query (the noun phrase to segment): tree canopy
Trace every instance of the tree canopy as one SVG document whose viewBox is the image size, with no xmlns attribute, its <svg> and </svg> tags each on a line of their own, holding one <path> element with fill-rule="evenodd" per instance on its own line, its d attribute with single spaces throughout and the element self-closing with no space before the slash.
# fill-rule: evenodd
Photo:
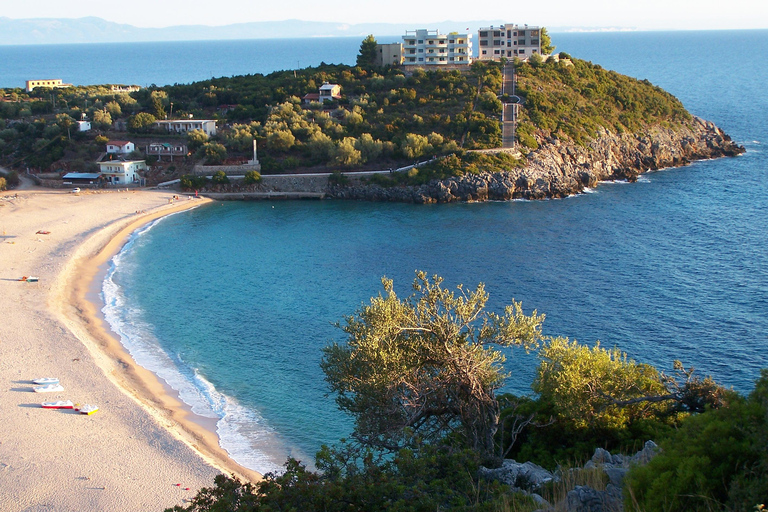
<svg viewBox="0 0 768 512">
<path fill-rule="evenodd" d="M 364 69 L 372 69 L 376 64 L 376 59 L 377 41 L 371 33 L 362 41 L 356 61 L 356 65 Z"/>
<path fill-rule="evenodd" d="M 383 278 L 384 294 L 374 298 L 340 326 L 348 336 L 347 344 L 333 344 L 325 348 L 321 365 L 332 392 L 336 393 L 338 406 L 355 417 L 355 438 L 366 445 L 393 450 L 410 445 L 415 439 L 437 442 L 450 433 L 459 434 L 470 447 L 489 457 L 494 451 L 494 435 L 498 427 L 499 409 L 495 394 L 506 376 L 502 367 L 504 355 L 493 346 L 513 346 L 534 347 L 540 338 L 543 315 L 525 315 L 520 302 L 514 302 L 500 314 L 484 311 L 488 297 L 482 284 L 470 291 L 460 285 L 455 293 L 442 287 L 442 278 L 418 272 L 413 284 L 414 293 L 404 299 L 397 297 L 391 280 Z"/>
</svg>

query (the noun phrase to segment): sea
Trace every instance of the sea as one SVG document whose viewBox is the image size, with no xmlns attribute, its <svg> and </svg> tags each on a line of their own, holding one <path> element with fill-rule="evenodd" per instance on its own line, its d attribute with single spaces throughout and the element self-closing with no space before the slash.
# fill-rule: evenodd
<svg viewBox="0 0 768 512">
<path fill-rule="evenodd" d="M 692 113 L 717 124 L 748 151 L 743 155 L 644 174 L 636 183 L 605 182 L 581 195 L 559 200 L 426 205 L 331 201 L 220 202 L 167 217 L 138 230 L 112 262 L 103 286 L 104 314 L 136 361 L 164 379 L 198 415 L 215 419 L 221 444 L 238 463 L 261 472 L 279 471 L 288 455 L 310 464 L 319 447 L 349 436 L 354 422 L 337 409 L 319 366 L 324 345 L 345 340 L 338 325 L 382 291 L 381 276 L 393 279 L 399 296 L 409 295 L 416 269 L 442 276 L 447 287 L 487 285 L 490 311 L 500 311 L 513 300 L 522 301 L 525 312 L 545 313 L 544 333 L 622 349 L 632 358 L 671 373 L 674 359 L 745 394 L 768 363 L 768 101 L 764 92 L 768 69 L 768 31 L 552 33 L 556 49 L 638 79 L 647 79 L 677 96 Z M 75 83 L 167 84 L 329 63 L 354 63 L 360 40 L 337 38 L 306 41 L 244 41 L 0 47 L 0 86 L 17 86 L 28 78 L 59 78 Z M 505 349 L 508 377 L 503 391 L 529 395 L 538 359 L 518 349 Z"/>
</svg>

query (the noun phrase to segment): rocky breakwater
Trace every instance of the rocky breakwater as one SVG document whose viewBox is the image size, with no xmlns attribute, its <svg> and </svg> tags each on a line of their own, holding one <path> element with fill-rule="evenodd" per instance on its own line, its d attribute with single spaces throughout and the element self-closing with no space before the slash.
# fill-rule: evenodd
<svg viewBox="0 0 768 512">
<path fill-rule="evenodd" d="M 417 186 L 383 187 L 375 184 L 355 183 L 329 186 L 327 197 L 366 200 L 423 203 L 461 202 L 495 200 L 559 198 L 580 193 L 602 181 L 620 180 L 635 181 L 641 173 L 657 169 L 687 165 L 692 161 L 738 155 L 746 151 L 713 123 L 694 117 L 688 124 L 674 128 L 658 126 L 649 127 L 641 132 L 617 134 L 601 129 L 596 138 L 583 146 L 555 139 L 541 140 L 539 149 L 528 153 L 524 166 L 498 172 L 465 175 Z"/>
</svg>

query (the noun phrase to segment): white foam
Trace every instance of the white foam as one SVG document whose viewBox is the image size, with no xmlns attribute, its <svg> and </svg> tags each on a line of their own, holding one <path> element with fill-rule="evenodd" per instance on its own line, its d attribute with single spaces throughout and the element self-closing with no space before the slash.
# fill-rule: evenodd
<svg viewBox="0 0 768 512">
<path fill-rule="evenodd" d="M 102 286 L 103 313 L 112 330 L 118 335 L 122 344 L 139 365 L 153 372 L 179 393 L 179 397 L 196 415 L 217 420 L 217 432 L 221 445 L 234 460 L 243 466 L 261 473 L 280 472 L 289 450 L 279 436 L 257 412 L 241 405 L 233 398 L 218 392 L 213 384 L 184 362 L 180 355 L 173 357 L 164 350 L 155 336 L 153 326 L 142 320 L 143 310 L 127 302 L 123 289 L 114 280 L 118 268 L 131 272 L 126 261 L 126 255 L 141 236 L 153 228 L 159 221 L 155 221 L 132 235 L 121 251 L 113 258 Z"/>
</svg>

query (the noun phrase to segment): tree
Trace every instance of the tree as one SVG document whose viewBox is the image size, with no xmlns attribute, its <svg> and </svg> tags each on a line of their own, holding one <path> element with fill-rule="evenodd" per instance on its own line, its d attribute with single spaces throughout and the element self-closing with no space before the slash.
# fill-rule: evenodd
<svg viewBox="0 0 768 512">
<path fill-rule="evenodd" d="M 639 402 L 622 406 L 614 403 L 614 399 L 625 400 L 643 396 L 665 394 L 666 389 L 663 384 L 661 376 L 656 369 L 648 365 L 635 363 L 617 348 L 603 349 L 598 343 L 593 348 L 565 338 L 552 338 L 539 351 L 541 361 L 532 388 L 544 402 L 551 404 L 557 417 L 572 424 L 577 428 L 592 428 L 613 429 L 625 427 L 629 422 L 659 409 L 652 404 Z"/>
<path fill-rule="evenodd" d="M 128 122 L 128 127 L 129 131 L 136 132 L 148 132 L 156 121 L 156 117 L 151 114 L 143 112 L 140 112 L 133 116 L 129 117 Z"/>
<path fill-rule="evenodd" d="M 191 151 L 195 151 L 209 141 L 209 136 L 204 132 L 200 129 L 195 129 L 187 132 L 187 142 L 188 146 Z"/>
<path fill-rule="evenodd" d="M 552 45 L 551 39 L 546 28 L 542 26 L 540 34 L 540 41 L 541 53 L 545 55 L 550 55 L 555 51 L 556 46 Z"/>
<path fill-rule="evenodd" d="M 500 414 L 495 392 L 503 383 L 505 376 L 502 366 L 505 357 L 492 345 L 505 346 L 520 345 L 528 349 L 538 344 L 543 317 L 534 312 L 527 317 L 517 301 L 506 307 L 502 315 L 484 311 L 488 296 L 482 283 L 473 291 L 458 286 L 458 294 L 442 288 L 442 278 L 435 276 L 429 279 L 424 272 L 417 272 L 413 285 L 414 294 L 402 300 L 396 295 L 391 280 L 382 278 L 385 294 L 371 299 L 371 303 L 345 319 L 345 325 L 339 326 L 348 336 L 347 344 L 333 344 L 325 348 L 321 366 L 339 407 L 355 417 L 354 438 L 364 444 L 381 449 L 395 450 L 418 441 L 436 442 L 453 433 L 463 439 L 467 446 L 491 457 Z"/>
<path fill-rule="evenodd" d="M 427 137 L 418 134 L 408 133 L 401 145 L 401 150 L 404 156 L 410 159 L 414 159 L 422 156 L 428 152 L 431 148 Z"/>
<path fill-rule="evenodd" d="M 204 159 L 207 165 L 219 165 L 226 157 L 226 149 L 222 144 L 214 142 L 207 142 L 198 151 L 198 156 Z"/>
<path fill-rule="evenodd" d="M 277 151 L 288 151 L 295 143 L 295 137 L 290 130 L 278 130 L 272 132 L 267 135 L 266 143 L 268 148 Z"/>
<path fill-rule="evenodd" d="M 95 110 L 93 113 L 93 121 L 96 126 L 103 128 L 109 128 L 112 123 L 112 119 L 111 115 L 108 111 L 104 110 Z"/>
<path fill-rule="evenodd" d="M 356 65 L 364 69 L 371 69 L 376 67 L 377 53 L 377 41 L 371 33 L 362 41 L 359 53 L 356 60 Z"/>
<path fill-rule="evenodd" d="M 72 117 L 67 114 L 58 114 L 56 117 L 56 122 L 61 128 L 66 130 L 67 132 L 68 139 L 71 139 L 71 135 L 70 130 L 73 125 L 75 121 Z"/>
<path fill-rule="evenodd" d="M 355 147 L 357 140 L 353 137 L 346 137 L 333 149 L 333 160 L 335 164 L 347 167 L 358 165 L 362 162 L 362 156 L 360 151 Z"/>
<path fill-rule="evenodd" d="M 165 106 L 170 103 L 168 95 L 165 91 L 156 90 L 158 91 L 152 91 L 150 97 L 153 113 L 157 119 L 162 119 L 167 117 Z"/>
</svg>

